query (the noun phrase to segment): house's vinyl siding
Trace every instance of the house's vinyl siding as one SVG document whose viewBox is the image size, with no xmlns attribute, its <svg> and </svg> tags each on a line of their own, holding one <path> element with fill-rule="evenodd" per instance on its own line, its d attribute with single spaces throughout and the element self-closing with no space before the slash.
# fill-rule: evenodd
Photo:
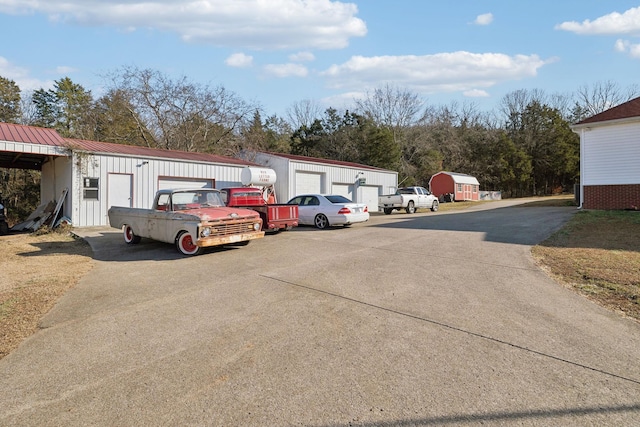
<svg viewBox="0 0 640 427">
<path fill-rule="evenodd" d="M 627 124 L 624 125 L 595 127 L 589 130 L 585 128 L 582 132 L 582 151 L 583 170 L 589 172 L 582 175 L 582 184 L 586 186 L 591 185 L 607 185 L 636 184 L 640 183 L 640 124 Z"/>
</svg>

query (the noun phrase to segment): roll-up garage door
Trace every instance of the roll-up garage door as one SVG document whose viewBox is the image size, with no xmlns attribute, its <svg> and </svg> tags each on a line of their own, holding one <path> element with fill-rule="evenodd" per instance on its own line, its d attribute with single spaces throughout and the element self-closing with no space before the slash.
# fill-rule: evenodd
<svg viewBox="0 0 640 427">
<path fill-rule="evenodd" d="M 300 172 L 296 172 L 295 176 L 296 178 L 296 195 L 304 194 L 309 193 L 322 193 L 322 174 L 316 173 Z"/>
<path fill-rule="evenodd" d="M 159 179 L 158 187 L 160 190 L 165 189 L 173 189 L 196 188 L 214 188 L 214 181 L 210 180 L 194 178 L 180 178 L 172 177 L 170 178 L 164 177 Z"/>
</svg>

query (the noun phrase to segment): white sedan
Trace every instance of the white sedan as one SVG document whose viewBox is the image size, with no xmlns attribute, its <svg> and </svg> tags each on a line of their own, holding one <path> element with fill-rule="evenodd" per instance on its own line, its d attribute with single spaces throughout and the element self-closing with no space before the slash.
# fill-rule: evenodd
<svg viewBox="0 0 640 427">
<path fill-rule="evenodd" d="M 355 203 L 343 196 L 339 195 L 304 194 L 293 198 L 287 203 L 298 205 L 299 219 L 299 224 L 314 225 L 321 230 L 331 226 L 341 225 L 346 226 L 359 222 L 365 222 L 369 220 L 369 213 L 366 204 Z"/>
</svg>

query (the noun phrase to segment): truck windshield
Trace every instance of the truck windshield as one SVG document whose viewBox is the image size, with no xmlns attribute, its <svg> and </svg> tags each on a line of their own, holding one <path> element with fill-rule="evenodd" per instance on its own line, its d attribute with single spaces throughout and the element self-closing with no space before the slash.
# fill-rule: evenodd
<svg viewBox="0 0 640 427">
<path fill-rule="evenodd" d="M 194 191 L 185 191 L 173 192 L 172 199 L 174 210 L 195 209 L 206 207 L 216 207 L 225 206 L 218 191 L 208 190 L 196 190 Z"/>
</svg>

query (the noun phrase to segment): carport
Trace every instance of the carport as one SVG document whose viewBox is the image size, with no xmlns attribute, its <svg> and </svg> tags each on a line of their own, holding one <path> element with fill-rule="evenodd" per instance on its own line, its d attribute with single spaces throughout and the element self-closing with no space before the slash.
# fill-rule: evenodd
<svg viewBox="0 0 640 427">
<path fill-rule="evenodd" d="M 176 151 L 76 139 L 63 138 L 53 129 L 4 123 L 0 123 L 0 167 L 28 169 L 41 171 L 40 198 L 45 207 L 52 203 L 54 207 L 59 205 L 61 216 L 68 218 L 72 225 L 81 227 L 108 225 L 107 209 L 113 205 L 146 208 L 151 206 L 156 191 L 161 188 L 176 187 L 225 187 L 241 185 L 241 169 L 256 164 L 236 158 L 205 153 Z"/>
</svg>

